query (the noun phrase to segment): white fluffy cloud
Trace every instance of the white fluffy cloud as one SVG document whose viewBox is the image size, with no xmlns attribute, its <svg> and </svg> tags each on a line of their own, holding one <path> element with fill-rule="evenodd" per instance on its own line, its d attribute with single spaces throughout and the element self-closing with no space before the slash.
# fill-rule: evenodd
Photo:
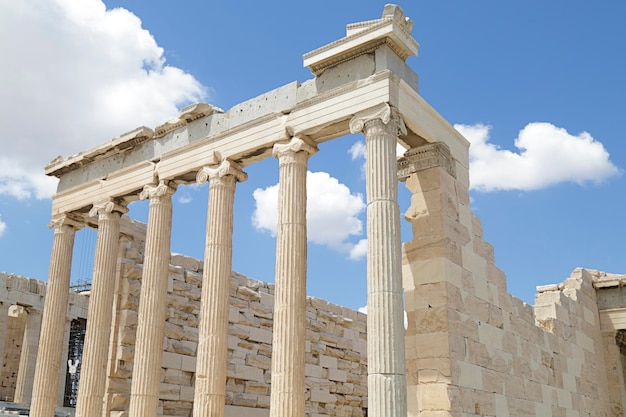
<svg viewBox="0 0 626 417">
<path fill-rule="evenodd" d="M 1 238 L 5 231 L 7 226 L 5 222 L 3 222 L 0 214 L 0 238 Z"/>
<path fill-rule="evenodd" d="M 354 244 L 347 240 L 352 236 L 357 236 L 361 234 L 364 226 L 358 216 L 364 211 L 365 205 L 362 195 L 351 193 L 349 188 L 325 172 L 308 172 L 307 179 L 307 232 L 309 241 L 348 254 L 350 259 L 358 259 L 366 254 L 362 241 Z M 269 231 L 275 237 L 278 217 L 277 203 L 278 199 L 278 184 L 262 189 L 256 189 L 253 193 L 256 205 L 252 220 L 254 226 L 259 230 Z"/>
<path fill-rule="evenodd" d="M 361 158 L 365 159 L 366 155 L 366 147 L 364 141 L 361 140 L 354 143 L 348 151 L 350 155 L 352 160 L 360 159 Z M 403 146 L 398 143 L 396 146 L 396 155 L 398 158 L 404 155 L 406 150 Z"/>
<path fill-rule="evenodd" d="M 10 195 L 17 198 L 45 198 L 53 194 L 56 181 L 43 176 L 43 166 L 58 155 L 68 156 L 103 142 L 140 125 L 155 126 L 176 115 L 179 107 L 205 98 L 205 89 L 194 77 L 180 69 L 166 65 L 163 51 L 149 32 L 142 28 L 140 19 L 125 9 L 107 10 L 101 0 L 22 0 L 0 2 L 0 54 L 3 58 L 0 67 L 0 112 L 3 116 L 3 151 L 0 157 L 0 195 Z"/>
<path fill-rule="evenodd" d="M 361 158 L 365 158 L 366 153 L 366 149 L 364 141 L 360 140 L 356 142 L 352 145 L 352 147 L 347 151 L 350 155 L 352 160 L 355 160 Z"/>
<path fill-rule="evenodd" d="M 571 182 L 582 184 L 590 182 L 599 183 L 618 173 L 619 169 L 610 161 L 609 154 L 601 143 L 597 141 L 586 131 L 573 136 L 565 130 L 549 123 L 530 123 L 520 131 L 514 143 L 521 152 L 513 152 L 489 143 L 491 127 L 482 124 L 470 125 L 455 125 L 456 129 L 470 141 L 470 180 L 472 189 L 488 192 L 499 190 L 535 190 L 545 188 L 563 182 Z"/>
<path fill-rule="evenodd" d="M 350 249 L 349 256 L 350 259 L 357 260 L 361 258 L 363 258 L 367 256 L 367 239 L 361 239 Z"/>
</svg>

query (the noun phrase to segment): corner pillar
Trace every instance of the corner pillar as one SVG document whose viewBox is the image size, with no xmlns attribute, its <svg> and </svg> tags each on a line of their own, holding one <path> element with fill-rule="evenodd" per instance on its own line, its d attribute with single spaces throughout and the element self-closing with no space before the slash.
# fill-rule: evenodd
<svg viewBox="0 0 626 417">
<path fill-rule="evenodd" d="M 230 300 L 230 281 L 232 266 L 233 205 L 236 182 L 247 180 L 247 175 L 228 160 L 224 160 L 218 167 L 203 167 L 197 174 L 197 183 L 202 184 L 209 181 L 209 199 L 207 212 L 206 239 L 199 325 L 199 339 L 196 372 L 193 417 L 223 417 L 225 408 L 226 372 L 228 336 L 228 323 Z"/>
<path fill-rule="evenodd" d="M 18 403 L 27 404 L 31 402 L 33 390 L 33 382 L 35 374 L 35 367 L 42 321 L 42 313 L 31 308 L 25 308 L 26 316 L 26 320 L 18 371 L 15 391 L 14 402 Z"/>
<path fill-rule="evenodd" d="M 100 417 L 102 413 L 107 375 L 107 365 L 111 326 L 115 282 L 117 259 L 119 245 L 120 217 L 128 211 L 126 207 L 122 206 L 111 200 L 95 203 L 89 214 L 91 217 L 98 216 L 98 233 L 94 261 L 94 269 L 87 321 L 76 412 L 76 417 Z"/>
<path fill-rule="evenodd" d="M 317 152 L 317 148 L 308 144 L 299 138 L 293 138 L 288 144 L 274 144 L 273 154 L 279 161 L 279 170 L 278 220 L 276 242 L 276 265 L 271 380 L 270 417 L 305 417 L 305 357 L 306 335 L 306 288 L 307 254 L 306 213 L 307 196 L 306 189 L 307 163 L 309 156 Z"/>
<path fill-rule="evenodd" d="M 158 186 L 146 185 L 140 195 L 140 199 L 150 199 L 149 211 L 139 309 L 130 403 L 129 417 L 157 417 L 158 405 L 167 295 L 167 289 L 170 255 L 170 245 L 172 221 L 172 204 L 171 197 L 176 189 L 176 184 L 170 181 L 161 181 Z"/>
<path fill-rule="evenodd" d="M 7 329 L 9 310 L 11 303 L 7 302 L 0 302 L 0 335 L 7 335 Z M 4 352 L 6 340 L 5 336 L 0 342 L 0 375 L 2 370 L 4 368 Z"/>
<path fill-rule="evenodd" d="M 61 361 L 66 359 L 61 358 L 63 350 L 59 348 L 63 344 L 64 332 L 64 326 L 67 312 L 70 278 L 75 232 L 84 226 L 80 218 L 66 214 L 55 219 L 50 223 L 50 227 L 54 227 L 54 234 L 49 274 L 41 326 L 41 330 L 34 381 L 32 400 L 30 411 L 31 415 L 39 417 L 53 417 L 58 390 L 59 375 L 61 367 Z"/>
<path fill-rule="evenodd" d="M 385 103 L 356 115 L 350 122 L 351 133 L 361 132 L 365 135 L 366 151 L 367 236 L 368 242 L 367 269 L 368 303 L 367 326 L 368 364 L 368 415 L 372 417 L 406 417 L 407 413 L 403 311 L 401 263 L 400 214 L 397 199 L 398 189 L 396 147 L 399 133 L 406 134 L 406 128 L 397 111 Z"/>
</svg>

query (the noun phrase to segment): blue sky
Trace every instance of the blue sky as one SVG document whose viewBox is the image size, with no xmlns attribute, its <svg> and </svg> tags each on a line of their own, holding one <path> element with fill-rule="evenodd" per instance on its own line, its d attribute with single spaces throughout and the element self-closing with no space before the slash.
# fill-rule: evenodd
<svg viewBox="0 0 626 417">
<path fill-rule="evenodd" d="M 472 208 L 482 219 L 485 239 L 495 246 L 496 263 L 507 273 L 509 292 L 532 304 L 535 286 L 562 281 L 577 266 L 617 273 L 626 273 L 624 204 L 626 155 L 622 125 L 626 112 L 625 3 L 620 1 L 592 2 L 510 2 L 412 1 L 399 4 L 415 23 L 413 35 L 420 44 L 419 56 L 407 60 L 419 77 L 421 95 L 473 142 Z M 176 115 L 177 110 L 190 102 L 205 101 L 225 109 L 292 81 L 313 78 L 302 64 L 302 54 L 345 36 L 345 24 L 379 18 L 385 3 L 376 1 L 256 2 L 40 0 L 0 3 L 0 111 L 2 122 L 0 165 L 0 270 L 46 280 L 52 236 L 48 228 L 52 183 L 43 176 L 43 166 L 59 154 L 67 157 L 144 124 L 153 128 Z M 364 239 L 364 183 L 358 136 L 347 136 L 320 146 L 320 152 L 309 160 L 309 192 L 315 204 L 309 255 L 308 293 L 355 309 L 366 304 L 365 263 L 359 242 Z M 273 282 L 275 241 L 272 235 L 272 190 L 278 179 L 277 160 L 269 159 L 247 168 L 249 180 L 237 186 L 233 269 L 254 278 Z M 172 250 L 202 259 L 207 197 L 207 187 L 181 187 L 175 196 Z M 95 234 L 82 230 L 77 236 L 74 259 L 74 280 L 88 278 Z M 130 216 L 146 221 L 146 203 L 132 203 Z M 408 207 L 408 194 L 401 183 L 401 211 Z M 404 225 L 403 240 L 410 240 L 410 228 Z"/>
</svg>

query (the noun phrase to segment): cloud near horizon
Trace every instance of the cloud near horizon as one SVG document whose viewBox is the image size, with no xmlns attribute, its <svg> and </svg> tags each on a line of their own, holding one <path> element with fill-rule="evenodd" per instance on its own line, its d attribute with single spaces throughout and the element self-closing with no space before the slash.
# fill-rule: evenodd
<svg viewBox="0 0 626 417">
<path fill-rule="evenodd" d="M 2 221 L 2 217 L 0 214 L 0 238 L 1 238 L 6 230 L 7 226 L 5 222 Z"/>
<path fill-rule="evenodd" d="M 362 194 L 352 193 L 347 186 L 325 172 L 308 172 L 307 174 L 307 237 L 310 242 L 347 254 L 350 259 L 357 260 L 365 256 L 367 251 L 366 241 L 363 239 L 356 243 L 352 243 L 347 239 L 363 234 L 363 225 L 358 216 L 366 209 Z M 252 193 L 255 200 L 255 210 L 252 217 L 252 222 L 255 228 L 260 231 L 266 231 L 275 237 L 278 219 L 278 183 L 262 189 L 258 188 Z"/>
<path fill-rule="evenodd" d="M 176 115 L 179 107 L 206 98 L 206 88 L 191 75 L 178 68 L 166 65 L 163 49 L 159 47 L 151 33 L 144 29 L 139 18 L 125 9 L 108 10 L 101 0 L 24 0 L 0 2 L 0 55 L 4 57 L 0 71 L 0 111 L 3 116 L 3 153 L 0 157 L 0 194 L 20 199 L 48 198 L 55 192 L 56 179 L 44 176 L 43 167 L 59 154 L 66 157 L 101 143 L 141 125 L 156 126 Z"/>
<path fill-rule="evenodd" d="M 516 190 L 527 191 L 543 189 L 560 183 L 571 182 L 581 185 L 588 183 L 600 183 L 613 176 L 619 174 L 620 170 L 609 160 L 610 156 L 603 145 L 586 132 L 575 135 L 570 134 L 567 130 L 548 123 L 537 122 L 527 124 L 519 133 L 514 143 L 519 152 L 502 149 L 493 143 L 489 143 L 491 126 L 480 124 L 470 125 L 454 124 L 455 128 L 470 141 L 470 188 L 482 192 L 490 192 L 502 190 Z"/>
</svg>

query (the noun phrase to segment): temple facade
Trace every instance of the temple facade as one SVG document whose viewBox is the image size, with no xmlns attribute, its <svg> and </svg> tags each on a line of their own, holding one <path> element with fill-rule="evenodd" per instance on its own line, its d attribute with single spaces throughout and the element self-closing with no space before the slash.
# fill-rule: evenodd
<svg viewBox="0 0 626 417">
<path fill-rule="evenodd" d="M 141 127 L 81 153 L 52 161 L 45 172 L 60 179 L 52 204 L 53 245 L 32 390 L 31 416 L 52 417 L 58 399 L 67 311 L 74 233 L 87 226 L 98 230 L 76 409 L 76 416 L 216 416 L 224 415 L 425 417 L 462 416 L 622 416 L 625 398 L 624 381 L 621 288 L 624 277 L 579 269 L 561 284 L 540 288 L 534 308 L 507 294 L 505 275 L 494 264 L 493 248 L 483 240 L 480 222 L 470 209 L 468 142 L 419 95 L 417 75 L 404 62 L 419 49 L 411 34 L 413 24 L 398 6 L 386 4 L 381 18 L 348 25 L 345 37 L 304 55 L 304 63 L 315 77 L 304 83 L 293 82 L 225 111 L 204 102 L 188 106 L 175 119 L 154 128 Z M 317 153 L 319 144 L 352 133 L 363 134 L 366 146 L 368 316 L 306 297 L 306 177 L 308 158 Z M 237 183 L 247 180 L 246 167 L 269 156 L 277 159 L 279 194 L 275 286 L 257 283 L 232 274 L 232 211 Z M 204 262 L 171 255 L 172 197 L 180 184 L 209 183 Z M 149 200 L 149 218 L 143 232 L 129 218 L 128 204 L 138 199 Z M 399 182 L 412 193 L 410 208 L 401 215 L 397 197 Z M 411 222 L 413 235 L 409 242 L 400 243 L 400 221 Z M 407 150 L 399 160 L 395 155 L 398 142 Z"/>
</svg>

